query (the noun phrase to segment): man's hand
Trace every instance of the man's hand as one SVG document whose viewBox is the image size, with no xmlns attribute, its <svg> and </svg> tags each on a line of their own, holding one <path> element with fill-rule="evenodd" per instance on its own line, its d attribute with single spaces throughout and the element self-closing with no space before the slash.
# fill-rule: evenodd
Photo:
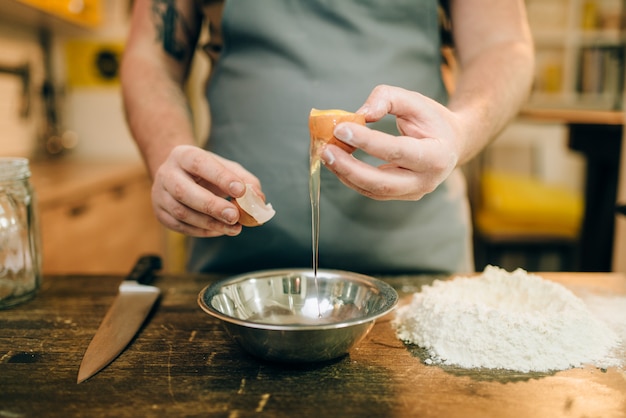
<svg viewBox="0 0 626 418">
<path fill-rule="evenodd" d="M 463 139 L 459 121 L 452 112 L 442 105 L 418 93 L 395 87 L 380 85 L 374 89 L 362 107 L 357 112 L 365 115 L 367 122 L 377 121 L 388 114 L 395 115 L 400 136 L 395 136 L 351 123 L 342 123 L 335 128 L 335 137 L 387 163 L 376 167 L 371 166 L 353 157 L 336 146 L 328 145 L 322 153 L 322 160 L 328 169 L 335 173 L 343 183 L 362 194 L 376 200 L 419 200 L 426 194 L 431 192 L 449 176 L 457 164 Z"/>
<path fill-rule="evenodd" d="M 170 229 L 190 236 L 203 237 L 212 237 L 224 235 L 237 236 L 243 228 L 239 223 L 239 211 L 226 197 L 239 198 L 245 193 L 245 183 L 252 184 L 257 190 L 261 190 L 259 180 L 237 163 L 223 158 L 195 146 L 183 145 L 174 148 L 155 174 L 152 189 L 152 200 L 155 213 L 160 222 Z"/>
</svg>

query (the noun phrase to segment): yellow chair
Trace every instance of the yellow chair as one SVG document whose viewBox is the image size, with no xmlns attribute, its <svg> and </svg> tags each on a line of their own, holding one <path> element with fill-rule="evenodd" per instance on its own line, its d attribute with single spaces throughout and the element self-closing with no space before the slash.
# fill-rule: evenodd
<svg viewBox="0 0 626 418">
<path fill-rule="evenodd" d="M 525 263 L 514 266 L 502 266 L 508 268 L 521 267 L 530 271 L 549 270 L 541 265 L 542 257 L 547 254 L 555 254 L 560 261 L 553 270 L 574 271 L 576 267 L 578 235 L 581 226 L 584 208 L 582 193 L 577 193 L 564 187 L 548 184 L 533 177 L 485 169 L 478 176 L 479 185 L 473 204 L 474 238 L 476 269 L 481 270 L 487 264 L 502 265 L 504 256 L 508 254 L 522 256 Z"/>
</svg>

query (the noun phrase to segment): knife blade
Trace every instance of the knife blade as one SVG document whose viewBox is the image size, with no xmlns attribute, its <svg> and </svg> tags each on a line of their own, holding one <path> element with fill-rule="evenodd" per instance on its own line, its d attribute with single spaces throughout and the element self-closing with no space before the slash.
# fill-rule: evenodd
<svg viewBox="0 0 626 418">
<path fill-rule="evenodd" d="M 112 305 L 107 312 L 89 345 L 82 359 L 78 374 L 77 383 L 81 383 L 91 377 L 112 362 L 126 347 L 135 335 L 143 323 L 160 295 L 160 288 L 148 285 L 154 280 L 154 273 L 162 268 L 161 257 L 154 255 L 145 255 L 139 258 L 132 270 L 119 286 L 118 293 Z"/>
</svg>

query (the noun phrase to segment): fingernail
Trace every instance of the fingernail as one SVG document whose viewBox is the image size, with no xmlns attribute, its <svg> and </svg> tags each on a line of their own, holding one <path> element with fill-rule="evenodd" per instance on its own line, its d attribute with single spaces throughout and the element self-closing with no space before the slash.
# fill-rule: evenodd
<svg viewBox="0 0 626 418">
<path fill-rule="evenodd" d="M 238 235 L 241 231 L 241 226 L 239 225 L 232 225 L 234 226 L 229 226 L 226 230 L 226 234 L 230 236 L 234 236 Z"/>
<path fill-rule="evenodd" d="M 366 115 L 368 114 L 370 110 L 368 105 L 364 105 L 356 111 L 357 114 L 361 114 Z"/>
<path fill-rule="evenodd" d="M 352 141 L 353 135 L 353 133 L 351 129 L 344 124 L 340 124 L 334 129 L 334 133 L 335 137 L 346 143 L 350 145 L 354 145 Z"/>
<path fill-rule="evenodd" d="M 236 197 L 240 197 L 244 193 L 245 189 L 245 185 L 241 182 L 237 181 L 233 181 L 235 182 L 230 183 L 229 188 L 230 194 Z"/>
<path fill-rule="evenodd" d="M 324 149 L 322 153 L 322 162 L 326 165 L 332 165 L 335 161 L 335 157 L 329 149 L 325 148 Z"/>
<path fill-rule="evenodd" d="M 231 224 L 235 223 L 238 215 L 238 211 L 232 208 L 227 208 L 223 210 L 222 215 L 223 221 L 227 223 Z"/>
</svg>

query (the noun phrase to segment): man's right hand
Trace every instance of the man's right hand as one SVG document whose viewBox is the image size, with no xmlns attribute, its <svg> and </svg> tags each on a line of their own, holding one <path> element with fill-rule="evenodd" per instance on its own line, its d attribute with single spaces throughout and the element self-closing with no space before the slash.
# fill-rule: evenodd
<svg viewBox="0 0 626 418">
<path fill-rule="evenodd" d="M 175 231 L 194 237 L 213 237 L 225 235 L 235 236 L 241 232 L 242 226 L 238 223 L 239 211 L 226 197 L 237 198 L 244 194 L 246 183 L 251 184 L 262 196 L 260 182 L 258 178 L 246 170 L 239 164 L 192 145 L 182 145 L 174 148 L 154 175 L 152 190 L 153 208 L 157 217 L 162 224 Z"/>
</svg>

